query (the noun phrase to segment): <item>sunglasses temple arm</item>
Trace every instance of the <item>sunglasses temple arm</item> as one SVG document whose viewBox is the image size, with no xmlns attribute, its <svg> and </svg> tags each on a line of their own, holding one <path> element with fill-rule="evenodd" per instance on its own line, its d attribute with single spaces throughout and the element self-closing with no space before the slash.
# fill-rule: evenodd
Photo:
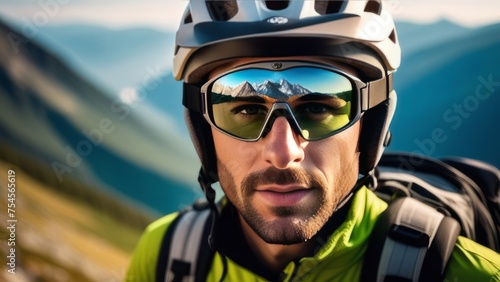
<svg viewBox="0 0 500 282">
<path fill-rule="evenodd" d="M 197 112 L 201 114 L 203 114 L 203 96 L 201 93 L 201 89 L 202 88 L 197 85 L 185 83 L 183 83 L 183 98 L 182 102 L 185 107 L 189 109 Z"/>
<path fill-rule="evenodd" d="M 363 112 L 374 107 L 384 101 L 388 99 L 389 96 L 393 89 L 393 85 L 392 72 L 385 77 L 381 78 L 381 79 L 369 82 L 366 87 L 361 89 L 361 108 Z"/>
</svg>

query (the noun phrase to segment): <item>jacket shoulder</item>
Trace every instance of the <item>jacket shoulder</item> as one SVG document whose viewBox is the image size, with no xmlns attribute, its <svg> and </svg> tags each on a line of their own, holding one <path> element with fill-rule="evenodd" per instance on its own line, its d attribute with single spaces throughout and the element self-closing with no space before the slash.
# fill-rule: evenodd
<svg viewBox="0 0 500 282">
<path fill-rule="evenodd" d="M 468 238 L 459 235 L 457 242 L 450 259 L 445 275 L 445 281 L 473 281 L 477 282 L 484 281 L 500 281 L 500 254 Z"/>
<path fill-rule="evenodd" d="M 125 281 L 129 282 L 136 281 L 155 281 L 156 271 L 156 267 L 160 249 L 166 231 L 179 214 L 177 212 L 162 217 L 149 224 L 143 233 L 134 251 L 126 274 Z"/>
</svg>

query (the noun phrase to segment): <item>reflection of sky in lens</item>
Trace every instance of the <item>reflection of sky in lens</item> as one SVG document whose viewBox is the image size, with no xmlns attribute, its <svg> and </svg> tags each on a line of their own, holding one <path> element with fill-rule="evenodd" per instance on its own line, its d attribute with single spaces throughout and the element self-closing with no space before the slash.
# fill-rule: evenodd
<svg viewBox="0 0 500 282">
<path fill-rule="evenodd" d="M 299 67 L 285 70 L 283 71 L 275 71 L 259 69 L 246 69 L 231 73 L 218 79 L 217 83 L 232 87 L 234 87 L 245 81 L 247 81 L 252 84 L 260 84 L 267 80 L 274 82 L 278 82 L 283 79 L 284 79 L 293 84 L 298 84 L 307 89 L 313 92 L 326 93 L 336 93 L 351 90 L 351 83 L 347 78 L 341 75 L 324 69 L 305 67 Z"/>
</svg>

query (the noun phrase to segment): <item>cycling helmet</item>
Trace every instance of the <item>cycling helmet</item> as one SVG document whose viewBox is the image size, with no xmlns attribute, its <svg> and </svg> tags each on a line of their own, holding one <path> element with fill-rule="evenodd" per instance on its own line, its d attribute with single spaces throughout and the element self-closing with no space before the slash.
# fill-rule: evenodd
<svg viewBox="0 0 500 282">
<path fill-rule="evenodd" d="M 385 78 L 387 85 L 384 89 L 387 99 L 364 113 L 359 146 L 360 154 L 360 173 L 366 175 L 374 169 L 388 141 L 389 133 L 388 128 L 394 112 L 396 101 L 396 94 L 392 87 L 392 74 L 400 64 L 400 48 L 393 20 L 389 12 L 382 7 L 381 0 L 330 1 L 320 0 L 269 1 L 259 0 L 227 0 L 223 1 L 203 0 L 190 0 L 177 33 L 173 72 L 175 79 L 184 81 L 184 91 L 183 104 L 187 107 L 185 118 L 194 144 L 201 160 L 200 182 L 208 197 L 206 186 L 218 181 L 215 152 L 210 127 L 201 114 L 190 109 L 189 104 L 202 102 L 200 92 L 192 91 L 191 86 L 199 86 L 206 81 L 208 73 L 216 67 L 240 58 L 303 57 L 310 57 L 325 63 L 334 62 L 346 64 L 355 68 L 366 81 Z"/>
</svg>

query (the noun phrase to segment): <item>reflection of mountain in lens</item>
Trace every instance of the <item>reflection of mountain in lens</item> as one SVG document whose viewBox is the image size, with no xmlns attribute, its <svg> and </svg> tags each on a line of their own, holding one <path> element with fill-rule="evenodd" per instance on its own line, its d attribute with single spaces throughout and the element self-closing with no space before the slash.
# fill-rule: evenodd
<svg viewBox="0 0 500 282">
<path fill-rule="evenodd" d="M 244 97 L 260 95 L 265 95 L 277 99 L 286 99 L 290 96 L 295 95 L 303 95 L 313 93 L 313 92 L 303 87 L 298 84 L 293 84 L 283 79 L 278 82 L 274 82 L 267 80 L 262 83 L 258 84 L 251 84 L 247 81 L 245 81 L 233 88 L 229 86 L 216 83 L 213 85 L 212 92 L 215 93 L 225 95 L 229 95 L 233 97 Z"/>
<path fill-rule="evenodd" d="M 233 89 L 231 90 L 230 95 L 234 97 L 243 97 L 254 96 L 259 95 L 259 94 L 249 82 L 245 81 L 237 86 Z"/>
<path fill-rule="evenodd" d="M 260 84 L 253 84 L 254 88 L 256 88 L 257 92 L 277 99 L 282 98 L 287 98 L 293 95 L 303 95 L 312 93 L 311 91 L 303 87 L 298 84 L 292 84 L 286 80 L 282 79 L 279 83 L 267 80 Z"/>
<path fill-rule="evenodd" d="M 278 82 L 274 82 L 267 80 L 259 84 L 256 83 L 252 84 L 247 81 L 245 81 L 234 87 L 229 87 L 231 86 L 221 84 L 217 82 L 212 86 L 211 93 L 211 103 L 216 104 L 234 101 L 232 97 L 238 97 L 267 96 L 277 100 L 286 100 L 291 96 L 300 95 L 298 96 L 309 95 L 329 95 L 343 102 L 343 103 L 351 101 L 352 90 L 335 93 L 325 93 L 313 92 L 306 88 L 305 88 L 298 84 L 293 84 L 283 79 Z M 339 107 L 340 108 L 346 105 L 345 104 Z"/>
</svg>

